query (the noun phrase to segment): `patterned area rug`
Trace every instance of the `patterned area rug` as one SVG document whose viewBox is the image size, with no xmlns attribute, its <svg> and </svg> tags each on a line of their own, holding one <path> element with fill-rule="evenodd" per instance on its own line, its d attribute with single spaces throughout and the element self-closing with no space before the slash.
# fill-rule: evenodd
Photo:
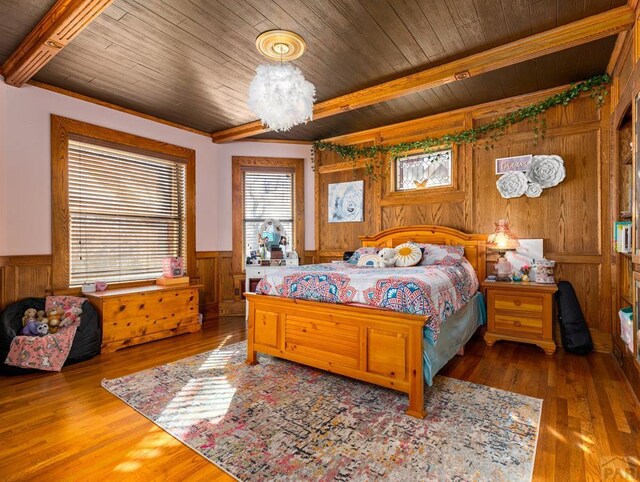
<svg viewBox="0 0 640 482">
<path fill-rule="evenodd" d="M 350 480 L 492 480 L 520 481 L 531 480 L 542 400 L 445 377 L 437 377 L 433 387 L 427 388 L 427 419 L 420 420 L 404 415 L 408 397 L 401 393 L 266 356 L 260 356 L 260 365 L 245 366 L 245 343 L 240 343 L 121 378 L 102 381 L 105 388 L 178 439 L 239 480 L 343 481 Z"/>
</svg>

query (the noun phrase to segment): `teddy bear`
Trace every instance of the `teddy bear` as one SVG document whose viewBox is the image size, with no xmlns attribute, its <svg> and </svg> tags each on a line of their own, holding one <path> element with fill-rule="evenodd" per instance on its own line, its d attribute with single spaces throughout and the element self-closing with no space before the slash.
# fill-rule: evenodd
<svg viewBox="0 0 640 482">
<path fill-rule="evenodd" d="M 361 256 L 358 260 L 357 266 L 361 267 L 384 268 L 395 266 L 395 263 L 398 255 L 396 250 L 392 248 L 385 248 L 376 254 L 366 254 Z"/>
<path fill-rule="evenodd" d="M 79 307 L 72 307 L 64 313 L 62 317 L 60 322 L 59 327 L 64 327 L 69 325 L 78 321 L 83 310 Z"/>
<path fill-rule="evenodd" d="M 22 317 L 22 321 L 23 327 L 27 325 L 28 322 L 32 320 L 35 321 L 36 319 L 37 314 L 37 310 L 33 308 L 29 308 L 24 312 L 24 316 Z"/>
<path fill-rule="evenodd" d="M 58 330 L 60 324 L 61 318 L 61 317 L 58 312 L 58 310 L 54 308 L 49 311 L 48 316 L 48 322 L 49 332 L 52 333 L 56 333 Z"/>
<path fill-rule="evenodd" d="M 45 317 L 46 314 L 44 310 L 38 310 L 36 316 L 36 321 L 43 322 L 41 321 L 46 318 Z"/>
<path fill-rule="evenodd" d="M 395 266 L 396 261 L 398 257 L 398 253 L 396 249 L 392 248 L 384 248 L 377 254 L 381 259 L 380 267 L 391 267 Z"/>
<path fill-rule="evenodd" d="M 43 336 L 47 334 L 49 330 L 49 328 L 47 324 L 30 320 L 23 328 L 21 332 L 22 335 L 31 336 Z"/>
</svg>

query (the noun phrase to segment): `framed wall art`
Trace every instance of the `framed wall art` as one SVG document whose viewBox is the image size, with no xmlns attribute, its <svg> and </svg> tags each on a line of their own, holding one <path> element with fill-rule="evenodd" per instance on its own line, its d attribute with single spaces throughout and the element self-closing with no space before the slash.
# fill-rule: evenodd
<svg viewBox="0 0 640 482">
<path fill-rule="evenodd" d="M 364 200 L 363 193 L 364 181 L 357 181 L 328 184 L 328 223 L 347 222 L 363 222 L 363 214 Z"/>
</svg>

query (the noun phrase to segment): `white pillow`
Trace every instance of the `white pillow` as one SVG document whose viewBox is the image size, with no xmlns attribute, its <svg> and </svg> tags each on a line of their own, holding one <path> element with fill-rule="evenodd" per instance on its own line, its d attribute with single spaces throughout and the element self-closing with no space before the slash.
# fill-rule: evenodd
<svg viewBox="0 0 640 482">
<path fill-rule="evenodd" d="M 401 267 L 406 267 L 413 266 L 417 264 L 421 261 L 422 257 L 422 252 L 420 248 L 417 244 L 411 242 L 407 242 L 399 245 L 395 248 L 398 254 L 398 257 L 395 265 Z"/>
</svg>

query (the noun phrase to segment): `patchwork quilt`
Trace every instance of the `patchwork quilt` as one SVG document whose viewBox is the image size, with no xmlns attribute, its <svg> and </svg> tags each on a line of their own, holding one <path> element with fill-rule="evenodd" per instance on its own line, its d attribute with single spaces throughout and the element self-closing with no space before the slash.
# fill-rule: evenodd
<svg viewBox="0 0 640 482">
<path fill-rule="evenodd" d="M 434 340 L 436 340 L 442 324 L 450 315 L 464 306 L 478 290 L 479 284 L 475 271 L 466 259 L 462 259 L 459 263 L 446 266 L 437 265 L 388 268 L 359 267 L 345 262 L 338 263 L 283 267 L 268 273 L 256 287 L 256 293 L 266 295 L 341 304 L 357 304 L 375 308 L 425 316 L 425 325 L 433 331 Z"/>
</svg>

